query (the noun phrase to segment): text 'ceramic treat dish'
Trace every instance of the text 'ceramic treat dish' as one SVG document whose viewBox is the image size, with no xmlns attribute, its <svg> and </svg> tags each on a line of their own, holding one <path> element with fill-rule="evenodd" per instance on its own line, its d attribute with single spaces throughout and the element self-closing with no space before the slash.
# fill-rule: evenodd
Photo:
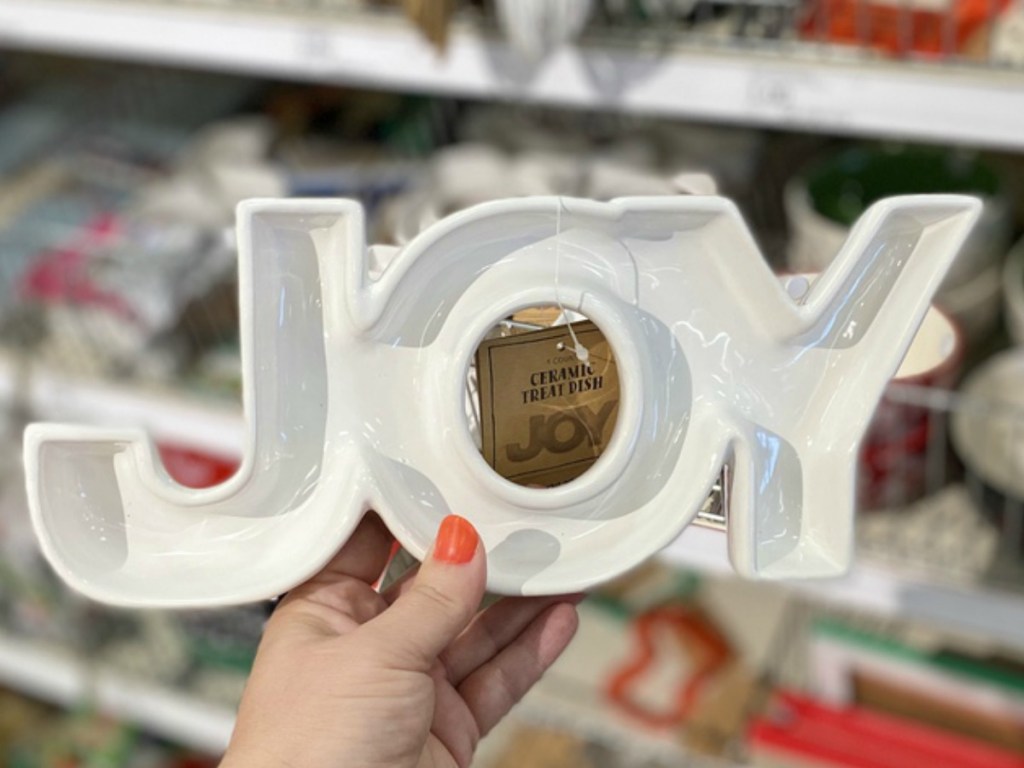
<svg viewBox="0 0 1024 768">
<path fill-rule="evenodd" d="M 365 246 L 362 209 L 350 201 L 257 200 L 239 207 L 241 344 L 248 443 L 239 473 L 220 487 L 192 491 L 171 482 L 143 433 L 59 425 L 32 425 L 24 440 L 31 517 L 47 558 L 66 581 L 93 599 L 131 606 L 213 606 L 267 598 L 286 591 L 318 570 L 343 543 L 369 508 L 377 511 L 407 551 L 424 556 L 444 515 L 457 512 L 476 524 L 488 553 L 489 589 L 513 595 L 576 591 L 620 574 L 665 546 L 692 520 L 725 462 L 731 466 L 728 535 L 731 561 L 742 575 L 770 578 L 831 576 L 845 571 L 851 559 L 857 447 L 887 381 L 897 369 L 935 291 L 980 211 L 976 199 L 958 196 L 916 196 L 882 201 L 862 216 L 836 260 L 799 302 L 790 297 L 769 270 L 735 206 L 720 197 L 625 198 L 607 203 L 549 197 L 504 200 L 465 210 L 429 227 L 393 257 L 376 279 L 370 269 L 391 254 Z M 589 472 L 553 490 L 521 487 L 500 477 L 483 461 L 465 424 L 465 377 L 477 343 L 496 322 L 525 307 L 555 304 L 584 314 L 601 327 L 617 359 L 621 390 L 617 427 L 607 449 Z"/>
</svg>

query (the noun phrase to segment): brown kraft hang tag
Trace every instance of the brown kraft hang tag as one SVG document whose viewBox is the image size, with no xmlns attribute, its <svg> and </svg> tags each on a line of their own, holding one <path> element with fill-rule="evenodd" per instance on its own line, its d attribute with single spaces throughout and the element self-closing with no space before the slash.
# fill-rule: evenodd
<svg viewBox="0 0 1024 768">
<path fill-rule="evenodd" d="M 479 386 L 482 451 L 486 460 L 500 475 L 521 485 L 555 486 L 576 478 L 595 462 L 611 438 L 618 413 L 619 387 L 617 368 L 609 345 L 596 325 L 588 321 L 573 324 L 574 335 L 589 354 L 585 363 L 577 358 L 568 325 L 482 341 L 476 356 Z"/>
</svg>

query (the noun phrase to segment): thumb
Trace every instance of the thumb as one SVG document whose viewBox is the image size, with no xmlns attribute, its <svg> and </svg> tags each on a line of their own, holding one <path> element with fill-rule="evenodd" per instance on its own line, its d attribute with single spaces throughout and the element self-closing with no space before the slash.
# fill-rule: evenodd
<svg viewBox="0 0 1024 768">
<path fill-rule="evenodd" d="M 433 548 L 424 561 L 411 587 L 400 596 L 392 606 L 369 623 L 381 639 L 381 647 L 389 648 L 399 655 L 399 663 L 428 671 L 440 653 L 465 629 L 476 614 L 484 595 L 486 578 L 486 558 L 477 533 L 471 523 L 462 517 L 449 515 L 442 521 Z"/>
</svg>

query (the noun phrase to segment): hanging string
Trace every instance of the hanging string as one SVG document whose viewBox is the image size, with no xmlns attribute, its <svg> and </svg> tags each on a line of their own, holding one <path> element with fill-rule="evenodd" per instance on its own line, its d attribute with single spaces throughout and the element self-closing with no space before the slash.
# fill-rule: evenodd
<svg viewBox="0 0 1024 768">
<path fill-rule="evenodd" d="M 564 207 L 563 197 L 557 196 L 555 246 L 555 292 L 557 305 L 567 322 L 567 327 L 574 346 L 574 352 L 578 360 L 586 365 L 589 361 L 590 354 L 588 349 L 581 343 L 576 335 L 571 321 L 561 299 L 559 278 L 560 272 L 561 249 L 562 211 Z"/>
</svg>

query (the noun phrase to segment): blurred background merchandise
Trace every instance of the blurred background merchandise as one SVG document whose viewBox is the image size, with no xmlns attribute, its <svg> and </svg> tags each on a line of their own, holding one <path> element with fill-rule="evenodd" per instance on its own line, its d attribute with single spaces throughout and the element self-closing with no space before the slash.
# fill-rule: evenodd
<svg viewBox="0 0 1024 768">
<path fill-rule="evenodd" d="M 558 194 L 597 197 L 680 194 L 679 173 L 705 172 L 741 207 L 772 267 L 784 274 L 826 267 L 852 221 L 876 198 L 895 193 L 963 191 L 983 196 L 986 214 L 937 296 L 951 331 L 940 365 L 893 382 L 861 449 L 857 565 L 845 580 L 787 584 L 745 583 L 730 576 L 721 529 L 729 523 L 717 493 L 694 525 L 662 556 L 584 602 L 580 635 L 563 660 L 481 748 L 481 766 L 1024 766 L 1024 188 L 1024 6 L 1017 0 L 447 0 L 0 0 L 0 766 L 205 766 L 223 749 L 268 606 L 204 613 L 118 612 L 70 595 L 41 560 L 27 522 L 20 464 L 20 429 L 34 418 L 143 426 L 154 435 L 169 474 L 190 487 L 215 485 L 233 474 L 242 448 L 233 219 L 234 204 L 251 196 L 346 196 L 363 201 L 375 242 L 402 244 L 433 220 L 477 202 L 515 195 Z"/>
</svg>

